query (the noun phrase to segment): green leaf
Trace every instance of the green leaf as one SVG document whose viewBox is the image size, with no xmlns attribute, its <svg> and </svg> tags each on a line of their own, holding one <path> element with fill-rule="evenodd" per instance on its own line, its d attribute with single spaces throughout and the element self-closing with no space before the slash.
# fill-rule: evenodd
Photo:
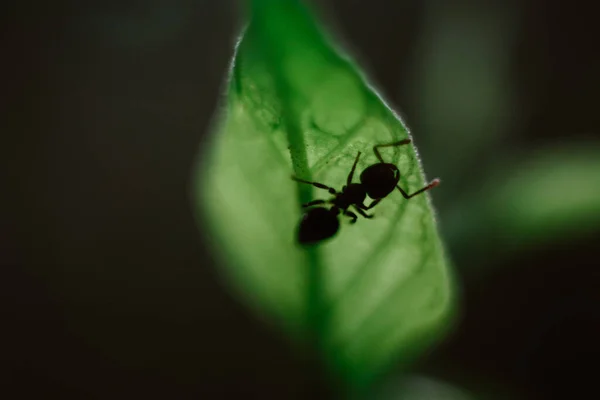
<svg viewBox="0 0 600 400">
<path fill-rule="evenodd" d="M 395 400 L 399 399 L 406 400 L 475 400 L 479 397 L 464 389 L 443 381 L 430 377 L 419 375 L 405 375 L 386 385 L 379 395 L 374 397 L 379 400 Z"/>
<path fill-rule="evenodd" d="M 407 128 L 365 81 L 353 64 L 336 50 L 318 28 L 306 9 L 295 1 L 256 0 L 252 3 L 252 20 L 238 44 L 231 71 L 225 106 L 197 168 L 197 200 L 206 232 L 222 262 L 227 277 L 246 302 L 277 320 L 293 338 L 314 340 L 322 352 L 325 364 L 354 387 L 366 387 L 393 362 L 407 363 L 441 336 L 451 317 L 453 284 L 438 234 L 428 195 L 419 195 L 407 201 L 396 190 L 373 209 L 375 217 L 371 220 L 361 219 L 353 226 L 343 217 L 341 229 L 337 236 L 321 245 L 306 250 L 296 244 L 296 229 L 301 216 L 301 204 L 314 198 L 329 198 L 327 192 L 291 180 L 292 175 L 315 180 L 339 188 L 343 185 L 358 151 L 363 152 L 357 171 L 377 162 L 372 150 L 374 144 L 391 142 L 410 137 Z M 414 146 L 384 148 L 383 158 L 398 165 L 402 174 L 400 185 L 410 193 L 426 185 Z"/>
<path fill-rule="evenodd" d="M 477 192 L 468 197 L 468 201 L 457 202 L 456 207 L 447 214 L 445 227 L 455 252 L 469 253 L 472 258 L 488 259 L 491 254 L 504 257 L 516 251 L 552 240 L 567 240 L 597 228 L 600 221 L 600 187 L 598 183 L 600 174 L 600 147 L 596 144 L 574 143 L 563 143 L 559 146 L 548 146 L 522 156 L 502 159 L 480 185 Z"/>
</svg>

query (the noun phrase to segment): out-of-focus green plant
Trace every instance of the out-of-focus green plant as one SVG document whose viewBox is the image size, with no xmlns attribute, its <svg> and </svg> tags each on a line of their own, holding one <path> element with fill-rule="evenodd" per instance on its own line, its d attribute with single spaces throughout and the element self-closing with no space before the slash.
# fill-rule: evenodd
<svg viewBox="0 0 600 400">
<path fill-rule="evenodd" d="M 503 139 L 521 115 L 514 105 L 518 100 L 511 74 L 511 59 L 512 50 L 518 42 L 518 24 L 521 13 L 518 4 L 511 0 L 500 3 L 474 3 L 468 6 L 440 7 L 439 2 L 425 0 L 423 4 L 424 16 L 416 42 L 416 51 L 409 80 L 409 91 L 416 106 L 414 118 L 420 127 L 421 147 L 427 150 L 427 167 L 444 170 L 446 182 L 450 182 L 452 190 L 445 190 L 436 194 L 436 204 L 441 211 L 448 204 L 457 203 L 457 189 L 466 187 L 470 182 L 464 177 L 469 176 L 474 167 L 482 168 L 482 154 L 496 153 L 503 148 Z"/>
<path fill-rule="evenodd" d="M 586 146 L 581 143 L 563 144 L 559 146 L 545 147 L 518 157 L 506 157 L 488 172 L 488 176 L 476 191 L 471 192 L 469 197 L 449 210 L 446 217 L 446 230 L 453 233 L 449 239 L 455 251 L 464 253 L 473 248 L 478 249 L 476 256 L 485 257 L 493 253 L 496 257 L 504 257 L 521 249 L 547 242 L 558 237 L 575 237 L 595 229 L 600 223 L 600 149 L 597 145 Z"/>
<path fill-rule="evenodd" d="M 479 398 L 468 391 L 433 378 L 425 376 L 409 374 L 390 382 L 383 388 L 379 390 L 373 398 L 380 400 L 396 400 L 400 399 L 405 400 L 475 400 Z"/>
<path fill-rule="evenodd" d="M 512 78 L 512 68 L 518 43 L 519 23 L 524 13 L 521 3 L 509 1 L 499 6 L 495 4 L 479 4 L 456 8 L 441 7 L 435 2 L 424 2 L 424 17 L 417 43 L 410 80 L 413 101 L 419 105 L 414 119 L 420 128 L 421 149 L 427 156 L 427 166 L 443 170 L 446 185 L 434 194 L 442 229 L 458 267 L 468 276 L 472 273 L 478 275 L 500 260 L 517 252 L 555 240 L 564 241 L 566 232 L 571 237 L 584 234 L 597 226 L 600 215 L 600 186 L 592 183 L 598 175 L 599 146 L 572 141 L 527 151 L 519 149 L 522 141 L 513 134 L 528 112 L 527 96 L 520 96 L 516 80 Z"/>
<path fill-rule="evenodd" d="M 408 363 L 443 334 L 452 316 L 453 284 L 427 193 L 405 201 L 399 192 L 394 192 L 374 209 L 375 218 L 369 221 L 361 219 L 353 227 L 343 221 L 340 231 L 331 241 L 311 248 L 297 246 L 295 235 L 301 215 L 301 204 L 313 199 L 313 187 L 291 181 L 292 174 L 308 180 L 316 180 L 338 188 L 343 185 L 358 151 L 363 152 L 357 171 L 377 161 L 372 151 L 373 144 L 394 142 L 411 136 L 404 124 L 365 81 L 353 63 L 339 53 L 319 29 L 307 10 L 296 1 L 251 0 L 252 19 L 238 45 L 230 73 L 224 109 L 216 123 L 212 137 L 197 168 L 197 199 L 206 229 L 232 283 L 256 309 L 265 311 L 277 318 L 288 332 L 297 339 L 309 339 L 318 345 L 325 364 L 353 389 L 367 388 L 392 362 Z M 384 151 L 384 158 L 398 165 L 402 174 L 400 185 L 410 192 L 424 186 L 425 180 L 414 146 L 410 145 Z"/>
</svg>

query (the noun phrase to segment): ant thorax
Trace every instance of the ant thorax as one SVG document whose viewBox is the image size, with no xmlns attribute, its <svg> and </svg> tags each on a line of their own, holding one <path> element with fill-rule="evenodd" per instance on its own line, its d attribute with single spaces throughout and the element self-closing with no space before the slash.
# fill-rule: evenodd
<svg viewBox="0 0 600 400">
<path fill-rule="evenodd" d="M 360 184 L 356 183 L 352 183 L 342 188 L 342 192 L 336 195 L 336 196 L 331 202 L 341 209 L 344 210 L 350 207 L 351 205 L 362 204 L 366 198 L 366 192 L 364 186 Z"/>
</svg>

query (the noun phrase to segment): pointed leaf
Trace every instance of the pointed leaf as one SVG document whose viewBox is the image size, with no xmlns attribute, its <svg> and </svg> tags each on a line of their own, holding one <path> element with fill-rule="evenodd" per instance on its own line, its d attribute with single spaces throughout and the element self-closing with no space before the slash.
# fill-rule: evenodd
<svg viewBox="0 0 600 400">
<path fill-rule="evenodd" d="M 339 189 L 343 186 L 358 151 L 362 152 L 357 172 L 378 161 L 372 150 L 374 144 L 394 142 L 411 136 L 406 127 L 362 77 L 354 65 L 334 48 L 318 28 L 306 9 L 294 1 L 257 0 L 252 3 L 252 20 L 238 46 L 232 67 L 225 107 L 216 124 L 213 137 L 204 150 L 197 171 L 197 199 L 206 228 L 230 280 L 249 303 L 273 316 L 293 336 L 300 338 L 316 335 L 327 364 L 355 386 L 366 386 L 394 360 L 407 362 L 438 338 L 451 315 L 452 283 L 428 195 L 420 195 L 406 201 L 396 190 L 373 209 L 375 217 L 370 220 L 362 218 L 353 226 L 341 216 L 341 229 L 333 239 L 307 250 L 296 243 L 296 229 L 301 216 L 301 204 L 314 198 L 329 198 L 327 192 L 291 180 L 292 174 L 305 179 L 313 179 Z M 383 157 L 398 166 L 402 174 L 400 184 L 408 193 L 425 186 L 424 176 L 413 144 L 382 149 Z"/>
</svg>

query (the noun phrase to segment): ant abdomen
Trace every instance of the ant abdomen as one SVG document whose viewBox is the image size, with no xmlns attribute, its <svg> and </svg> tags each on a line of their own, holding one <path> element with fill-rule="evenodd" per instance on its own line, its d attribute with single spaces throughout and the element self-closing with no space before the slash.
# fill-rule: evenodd
<svg viewBox="0 0 600 400">
<path fill-rule="evenodd" d="M 364 187 L 369 197 L 373 199 L 380 199 L 385 197 L 393 191 L 399 181 L 400 173 L 398 169 L 395 165 L 387 163 L 378 163 L 368 167 L 361 173 L 360 177 L 361 183 Z"/>
<path fill-rule="evenodd" d="M 339 229 L 338 210 L 336 209 L 329 209 L 321 207 L 317 207 L 309 210 L 304 214 L 300 223 L 298 231 L 298 242 L 304 245 L 314 244 L 329 238 L 335 235 Z"/>
</svg>

